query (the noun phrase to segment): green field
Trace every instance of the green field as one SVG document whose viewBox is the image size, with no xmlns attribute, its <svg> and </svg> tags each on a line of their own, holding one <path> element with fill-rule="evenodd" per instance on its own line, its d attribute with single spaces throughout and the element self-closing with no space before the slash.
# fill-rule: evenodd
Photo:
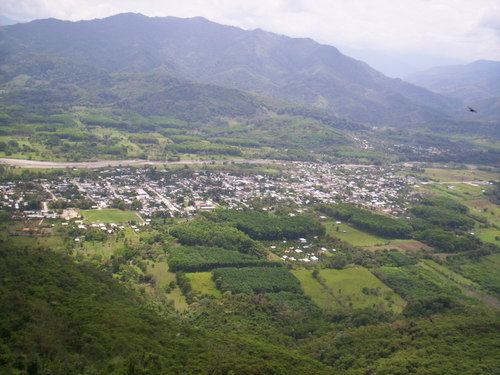
<svg viewBox="0 0 500 375">
<path fill-rule="evenodd" d="M 325 222 L 326 230 L 329 235 L 340 239 L 352 245 L 357 246 L 367 246 L 384 245 L 389 243 L 389 239 L 367 233 L 360 230 L 354 228 L 344 223 L 340 224 L 336 224 L 332 221 L 327 221 L 329 222 Z M 336 230 L 337 226 L 339 227 L 339 231 Z"/>
<path fill-rule="evenodd" d="M 203 295 L 207 295 L 217 297 L 221 297 L 222 295 L 220 291 L 216 287 L 215 283 L 212 278 L 212 272 L 198 272 L 196 273 L 186 273 L 186 275 L 190 281 L 191 287 L 194 292 L 197 292 Z"/>
<path fill-rule="evenodd" d="M 490 223 L 500 227 L 500 207 L 492 202 L 485 198 L 477 199 L 462 202 L 470 208 L 472 213 L 476 215 L 479 215 L 483 217 Z"/>
<path fill-rule="evenodd" d="M 409 239 L 400 239 L 396 240 L 390 240 L 387 244 L 381 245 L 367 246 L 368 249 L 373 250 L 398 250 L 404 252 L 410 251 L 409 252 L 430 250 L 431 247 L 417 240 Z"/>
<path fill-rule="evenodd" d="M 123 237 L 118 239 L 116 234 L 108 236 L 106 240 L 102 242 L 98 241 L 82 241 L 76 248 L 77 254 L 92 258 L 97 256 L 104 260 L 104 259 L 108 259 L 113 255 L 125 248 L 125 242 L 127 241 L 131 244 L 137 244 L 139 240 L 139 236 L 131 228 L 127 228 L 122 231 Z"/>
<path fill-rule="evenodd" d="M 153 276 L 154 282 L 153 287 L 149 286 L 147 288 L 150 292 L 159 296 L 167 301 L 171 302 L 175 310 L 179 312 L 183 312 L 187 310 L 188 306 L 185 297 L 178 286 L 172 289 L 169 293 L 165 294 L 165 288 L 172 282 L 176 281 L 175 273 L 170 272 L 167 261 L 163 259 L 161 259 L 154 262 L 148 262 L 147 267 L 146 274 Z"/>
<path fill-rule="evenodd" d="M 404 298 L 408 301 L 415 301 L 421 299 L 435 298 L 441 296 L 447 296 L 454 299 L 461 300 L 467 298 L 463 292 L 464 280 L 460 279 L 461 283 L 457 282 L 459 279 L 450 273 L 436 267 L 431 267 L 432 264 L 419 263 L 421 264 L 398 267 L 381 267 L 375 271 L 381 280 L 382 280 Z"/>
<path fill-rule="evenodd" d="M 104 209 L 100 210 L 82 210 L 81 213 L 85 223 L 125 223 L 131 221 L 139 222 L 139 218 L 135 211 L 124 211 L 116 209 Z"/>
<path fill-rule="evenodd" d="M 477 283 L 483 288 L 500 297 L 500 254 L 494 254 L 492 255 L 486 256 L 477 261 L 472 261 L 459 265 L 457 269 L 461 274 Z"/>
<path fill-rule="evenodd" d="M 159 261 L 148 263 L 146 273 L 154 277 L 156 287 L 157 286 L 163 288 L 171 282 L 175 282 L 176 280 L 175 273 L 170 272 L 168 264 L 166 260 L 159 260 Z"/>
<path fill-rule="evenodd" d="M 359 309 L 377 307 L 397 313 L 401 312 L 405 304 L 402 298 L 385 285 L 368 270 L 362 267 L 355 267 L 340 270 L 326 269 L 321 270 L 317 279 L 312 276 L 312 271 L 308 270 L 296 270 L 292 271 L 299 280 L 303 289 L 305 294 L 311 298 L 315 303 L 323 309 L 329 311 L 340 309 Z M 371 290 L 363 292 L 363 288 L 367 288 Z"/>
<path fill-rule="evenodd" d="M 500 230 L 496 228 L 492 227 L 488 228 L 476 230 L 476 235 L 481 241 L 486 242 L 500 246 Z"/>
<path fill-rule="evenodd" d="M 476 200 L 484 198 L 484 195 L 482 191 L 485 187 L 477 186 L 473 186 L 469 184 L 459 183 L 452 183 L 448 184 L 438 183 L 433 183 L 426 185 L 422 186 L 421 189 L 424 193 L 435 195 L 442 195 L 449 198 L 461 201 L 463 204 L 467 204 L 467 201 Z"/>
<path fill-rule="evenodd" d="M 167 300 L 172 302 L 174 307 L 176 311 L 183 312 L 187 310 L 188 309 L 188 305 L 184 296 L 179 288 L 177 287 L 170 292 L 166 295 Z"/>
<path fill-rule="evenodd" d="M 121 241 L 118 242 L 109 240 L 104 242 L 96 242 L 86 241 L 82 242 L 81 247 L 77 249 L 78 253 L 84 254 L 89 257 L 94 257 L 96 256 L 102 259 L 108 259 L 117 251 L 124 248 L 124 243 Z"/>
<path fill-rule="evenodd" d="M 321 308 L 326 310 L 331 309 L 334 304 L 334 300 L 333 296 L 329 293 L 327 289 L 320 284 L 317 279 L 313 278 L 311 270 L 303 269 L 291 270 L 295 277 L 299 280 L 305 295 L 309 297 L 315 304 Z"/>
<path fill-rule="evenodd" d="M 453 271 L 448 268 L 433 261 L 428 259 L 424 259 L 421 263 L 421 266 L 426 269 L 430 269 L 439 273 L 448 279 L 458 284 L 466 287 L 470 287 L 474 288 L 478 286 L 476 283 L 469 279 L 464 277 L 461 275 Z"/>
<path fill-rule="evenodd" d="M 427 168 L 425 171 L 425 175 L 431 179 L 443 182 L 450 182 L 454 181 L 458 182 L 474 180 L 478 180 L 487 181 L 499 178 L 499 175 L 493 172 L 482 171 L 477 169 L 455 169 L 433 168 Z"/>
</svg>

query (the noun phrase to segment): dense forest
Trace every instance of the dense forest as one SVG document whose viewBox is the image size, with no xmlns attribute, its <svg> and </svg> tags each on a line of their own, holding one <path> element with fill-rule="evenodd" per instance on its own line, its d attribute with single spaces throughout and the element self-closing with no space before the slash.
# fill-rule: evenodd
<svg viewBox="0 0 500 375">
<path fill-rule="evenodd" d="M 183 374 L 216 373 L 220 374 L 234 372 L 244 374 L 271 373 L 328 373 L 326 365 L 297 352 L 271 344 L 253 337 L 250 332 L 245 336 L 228 332 L 220 333 L 193 327 L 169 312 L 160 313 L 141 297 L 120 285 L 109 275 L 88 264 L 75 264 L 71 258 L 40 249 L 13 249 L 2 244 L 0 248 L 0 288 L 1 354 L 0 369 L 3 374 L 67 374 L 71 373 L 90 374 L 151 374 L 168 373 Z"/>
</svg>

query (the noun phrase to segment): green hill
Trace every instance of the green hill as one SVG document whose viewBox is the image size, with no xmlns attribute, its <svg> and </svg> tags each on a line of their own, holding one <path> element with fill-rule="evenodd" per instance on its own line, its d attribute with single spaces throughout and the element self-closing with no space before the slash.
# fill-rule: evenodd
<svg viewBox="0 0 500 375">
<path fill-rule="evenodd" d="M 70 258 L 43 250 L 10 249 L 2 245 L 0 251 L 0 373 L 7 374 L 198 374 L 204 373 L 221 374 L 233 372 L 240 374 L 258 374 L 267 373 L 280 374 L 328 373 L 325 366 L 314 360 L 283 347 L 279 347 L 256 339 L 251 336 L 215 333 L 196 328 L 184 322 L 168 310 L 159 314 L 146 300 L 121 286 L 108 275 L 87 264 L 75 264 Z"/>
</svg>

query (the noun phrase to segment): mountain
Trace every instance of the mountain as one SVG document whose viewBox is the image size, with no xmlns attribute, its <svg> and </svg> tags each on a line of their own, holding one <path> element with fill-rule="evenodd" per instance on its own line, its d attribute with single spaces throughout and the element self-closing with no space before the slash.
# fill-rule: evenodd
<svg viewBox="0 0 500 375">
<path fill-rule="evenodd" d="M 251 92 L 265 96 L 322 109 L 341 117 L 370 124 L 402 126 L 410 124 L 446 121 L 460 111 L 460 102 L 397 79 L 388 78 L 364 63 L 344 55 L 334 47 L 317 43 L 310 39 L 296 39 L 259 30 L 247 31 L 239 28 L 221 25 L 199 17 L 187 19 L 171 17 L 153 18 L 129 13 L 96 20 L 72 22 L 49 19 L 3 27 L 0 33 L 0 44 L 2 75 L 19 62 L 38 56 L 51 56 L 73 63 L 78 63 L 115 73 L 148 73 L 160 71 L 177 78 Z"/>
<path fill-rule="evenodd" d="M 0 14 L 0 26 L 4 26 L 11 25 L 18 23 L 19 23 L 19 21 Z"/>
<path fill-rule="evenodd" d="M 408 76 L 407 80 L 435 92 L 461 100 L 464 105 L 474 107 L 482 115 L 488 117 L 493 120 L 500 118 L 500 62 L 494 61 L 479 60 L 466 65 L 457 65 L 437 67 Z"/>
<path fill-rule="evenodd" d="M 463 61 L 458 60 L 441 56 L 428 55 L 421 53 L 410 53 L 391 51 L 386 51 L 367 49 L 358 49 L 347 46 L 342 46 L 339 48 L 344 54 L 363 61 L 367 63 L 372 67 L 381 72 L 389 77 L 405 79 L 409 75 L 437 66 L 461 64 Z"/>
</svg>

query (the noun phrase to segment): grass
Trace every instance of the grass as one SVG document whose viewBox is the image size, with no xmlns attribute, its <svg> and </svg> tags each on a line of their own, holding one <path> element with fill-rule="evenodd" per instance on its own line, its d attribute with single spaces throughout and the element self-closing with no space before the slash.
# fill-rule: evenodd
<svg viewBox="0 0 500 375">
<path fill-rule="evenodd" d="M 165 289 L 171 282 L 175 282 L 176 278 L 175 274 L 169 271 L 168 263 L 164 258 L 156 261 L 147 263 L 146 274 L 151 275 L 155 281 L 154 286 L 147 285 L 146 289 L 154 295 L 171 303 L 176 311 L 180 312 L 184 312 L 188 309 L 188 305 L 184 296 L 178 286 L 171 290 L 169 293 L 165 294 Z"/>
<path fill-rule="evenodd" d="M 431 179 L 443 182 L 453 181 L 457 182 L 475 180 L 489 181 L 490 180 L 498 179 L 498 174 L 491 172 L 483 171 L 475 169 L 455 169 L 433 168 L 426 168 L 425 171 L 425 175 Z"/>
<path fill-rule="evenodd" d="M 80 249 L 85 255 L 93 257 L 93 256 L 97 256 L 103 259 L 108 259 L 116 252 L 124 247 L 123 241 L 116 241 L 108 240 L 103 242 L 96 242 L 84 241 L 81 245 Z"/>
<path fill-rule="evenodd" d="M 494 254 L 492 255 L 486 256 L 477 261 L 473 261 L 460 265 L 457 270 L 466 277 L 474 281 L 485 289 L 495 294 L 497 297 L 500 296 L 500 254 Z"/>
<path fill-rule="evenodd" d="M 496 228 L 492 227 L 491 228 L 487 228 L 476 230 L 476 235 L 481 241 L 486 242 L 500 246 L 500 230 Z"/>
<path fill-rule="evenodd" d="M 389 243 L 388 239 L 378 236 L 370 234 L 352 227 L 344 223 L 340 224 L 336 224 L 332 221 L 327 221 L 329 222 L 325 222 L 326 230 L 329 235 L 340 239 L 352 245 L 357 246 L 367 246 L 384 245 Z M 339 227 L 339 231 L 336 230 L 337 226 Z"/>
<path fill-rule="evenodd" d="M 125 240 L 129 241 L 132 244 L 137 244 L 139 240 L 139 236 L 130 228 L 123 229 L 124 238 L 117 238 L 116 234 L 109 236 L 106 240 L 102 242 L 96 241 L 82 241 L 80 247 L 77 247 L 77 251 L 82 253 L 87 256 L 92 257 L 97 256 L 103 259 L 108 259 L 117 252 L 125 248 Z"/>
<path fill-rule="evenodd" d="M 405 303 L 401 297 L 385 285 L 368 270 L 362 267 L 353 267 L 340 270 L 326 269 L 320 270 L 318 279 L 313 278 L 311 270 L 296 270 L 292 271 L 299 280 L 303 289 L 305 294 L 311 298 L 318 306 L 325 310 L 330 311 L 340 309 L 358 309 L 379 307 L 399 314 L 403 309 Z M 363 288 L 368 288 L 374 292 L 367 294 L 363 292 Z"/>
<path fill-rule="evenodd" d="M 497 309 L 500 308 L 500 300 L 489 294 L 483 293 L 479 284 L 455 272 L 450 269 L 431 260 L 423 260 L 419 265 L 424 269 L 435 271 L 436 275 L 438 275 L 442 278 L 444 282 L 452 282 L 468 297 L 478 300 L 487 306 Z M 496 268 L 495 264 L 492 268 Z"/>
<path fill-rule="evenodd" d="M 305 295 L 309 297 L 315 304 L 321 308 L 326 310 L 330 309 L 334 302 L 333 296 L 329 293 L 327 289 L 322 286 L 317 279 L 312 276 L 312 270 L 304 269 L 291 270 L 295 277 L 299 280 Z"/>
<path fill-rule="evenodd" d="M 139 221 L 139 217 L 137 216 L 136 212 L 132 211 L 124 211 L 116 209 L 104 209 L 100 210 L 82 210 L 81 213 L 85 222 L 88 223 L 124 223 L 134 221 Z"/>
<path fill-rule="evenodd" d="M 191 285 L 193 291 L 197 292 L 203 295 L 207 295 L 212 296 L 217 298 L 222 296 L 221 292 L 217 289 L 215 283 L 212 278 L 212 272 L 198 272 L 196 273 L 186 273 L 186 275 L 190 281 Z"/>
<path fill-rule="evenodd" d="M 493 225 L 500 226 L 500 208 L 489 200 L 487 198 L 484 193 L 485 190 L 491 189 L 491 186 L 475 186 L 463 183 L 457 184 L 431 184 L 420 187 L 423 193 L 443 196 L 459 202 L 467 206 L 470 210 L 471 214 L 484 218 L 489 224 Z M 491 243 L 491 238 L 485 235 L 486 241 Z"/>
<path fill-rule="evenodd" d="M 423 186 L 422 189 L 425 192 L 432 194 L 436 194 L 443 195 L 449 198 L 462 201 L 467 201 L 485 198 L 482 191 L 486 188 L 483 186 L 475 186 L 468 184 L 463 183 L 441 184 L 428 184 Z"/>
<path fill-rule="evenodd" d="M 181 291 L 178 287 L 174 288 L 171 292 L 167 294 L 167 300 L 172 302 L 176 311 L 183 312 L 187 310 L 188 309 L 188 305 L 184 296 Z"/>
<path fill-rule="evenodd" d="M 409 239 L 405 240 L 401 239 L 396 240 L 391 240 L 386 244 L 382 245 L 378 245 L 367 247 L 368 249 L 373 250 L 392 250 L 394 249 L 405 252 L 424 251 L 432 249 L 429 246 L 417 240 Z"/>
<path fill-rule="evenodd" d="M 466 278 L 459 274 L 453 271 L 448 268 L 433 261 L 428 259 L 422 260 L 421 265 L 424 269 L 428 269 L 437 272 L 455 283 L 461 285 L 465 287 L 477 287 L 477 284 L 471 280 Z"/>
<path fill-rule="evenodd" d="M 155 285 L 160 288 L 164 288 L 166 286 L 171 282 L 176 280 L 175 274 L 169 271 L 169 267 L 166 260 L 160 260 L 154 262 L 148 263 L 146 273 L 152 276 L 155 281 Z"/>
<path fill-rule="evenodd" d="M 398 267 L 381 267 L 376 271 L 380 278 L 408 301 L 445 296 L 461 301 L 468 298 L 464 292 L 464 287 L 470 287 L 470 283 L 466 279 L 462 278 L 443 267 L 439 267 L 433 263 L 422 263 L 414 265 Z M 470 303 L 474 301 L 469 299 Z"/>
</svg>

